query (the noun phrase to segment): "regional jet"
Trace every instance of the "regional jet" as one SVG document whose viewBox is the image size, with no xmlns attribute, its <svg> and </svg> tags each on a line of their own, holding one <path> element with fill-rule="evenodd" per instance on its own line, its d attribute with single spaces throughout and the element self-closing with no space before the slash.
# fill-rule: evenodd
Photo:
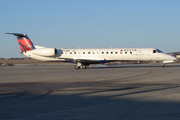
<svg viewBox="0 0 180 120">
<path fill-rule="evenodd" d="M 54 48 L 50 48 L 34 45 L 30 39 L 28 38 L 27 34 L 13 33 L 4 33 L 7 34 L 16 35 L 21 51 L 21 53 L 26 56 L 31 58 L 43 61 L 58 61 L 71 62 L 76 63 L 75 68 L 75 69 L 79 69 L 81 68 L 86 69 L 91 64 L 98 64 L 111 62 L 124 61 L 158 61 L 162 62 L 162 67 L 166 67 L 166 63 L 173 63 L 176 58 L 170 55 L 164 53 L 160 50 L 155 48 L 121 48 L 93 49 L 72 49 Z"/>
</svg>

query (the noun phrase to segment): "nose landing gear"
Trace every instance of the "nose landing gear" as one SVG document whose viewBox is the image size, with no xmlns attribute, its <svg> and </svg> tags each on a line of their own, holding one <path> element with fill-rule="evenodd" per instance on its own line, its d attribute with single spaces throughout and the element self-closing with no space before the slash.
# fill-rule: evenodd
<svg viewBox="0 0 180 120">
<path fill-rule="evenodd" d="M 163 64 L 162 67 L 165 68 L 166 68 L 166 64 Z"/>
</svg>

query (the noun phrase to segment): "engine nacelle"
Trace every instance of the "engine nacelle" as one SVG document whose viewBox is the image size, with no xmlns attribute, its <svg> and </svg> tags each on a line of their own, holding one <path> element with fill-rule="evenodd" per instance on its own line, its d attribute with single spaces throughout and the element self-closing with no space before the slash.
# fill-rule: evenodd
<svg viewBox="0 0 180 120">
<path fill-rule="evenodd" d="M 62 54 L 62 50 L 57 49 L 59 50 L 55 49 L 57 48 L 38 48 L 40 49 L 36 49 L 32 50 L 32 54 L 46 57 L 53 57 L 60 56 Z"/>
</svg>

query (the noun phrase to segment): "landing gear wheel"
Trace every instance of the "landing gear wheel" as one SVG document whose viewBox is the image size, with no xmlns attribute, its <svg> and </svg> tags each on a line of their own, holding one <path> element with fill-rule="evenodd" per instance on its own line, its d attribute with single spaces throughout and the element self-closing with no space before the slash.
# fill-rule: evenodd
<svg viewBox="0 0 180 120">
<path fill-rule="evenodd" d="M 80 66 L 77 66 L 76 64 L 75 68 L 76 70 L 80 69 Z"/>
<path fill-rule="evenodd" d="M 166 64 L 162 64 L 164 65 L 161 67 L 166 68 Z"/>
<path fill-rule="evenodd" d="M 85 69 L 88 67 L 85 65 L 83 65 L 82 68 Z"/>
</svg>

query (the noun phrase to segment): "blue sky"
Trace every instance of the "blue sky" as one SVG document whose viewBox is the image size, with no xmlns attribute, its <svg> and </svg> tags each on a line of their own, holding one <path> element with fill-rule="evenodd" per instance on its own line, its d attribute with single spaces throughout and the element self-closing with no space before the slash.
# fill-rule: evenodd
<svg viewBox="0 0 180 120">
<path fill-rule="evenodd" d="M 0 58 L 23 57 L 20 53 L 20 49 L 17 41 L 14 36 L 4 34 L 5 32 L 26 33 L 34 44 L 47 47 L 66 48 L 109 48 L 110 46 L 113 48 L 132 48 L 154 47 L 166 52 L 175 52 L 180 51 L 180 0 L 0 0 L 0 42 Z"/>
</svg>

